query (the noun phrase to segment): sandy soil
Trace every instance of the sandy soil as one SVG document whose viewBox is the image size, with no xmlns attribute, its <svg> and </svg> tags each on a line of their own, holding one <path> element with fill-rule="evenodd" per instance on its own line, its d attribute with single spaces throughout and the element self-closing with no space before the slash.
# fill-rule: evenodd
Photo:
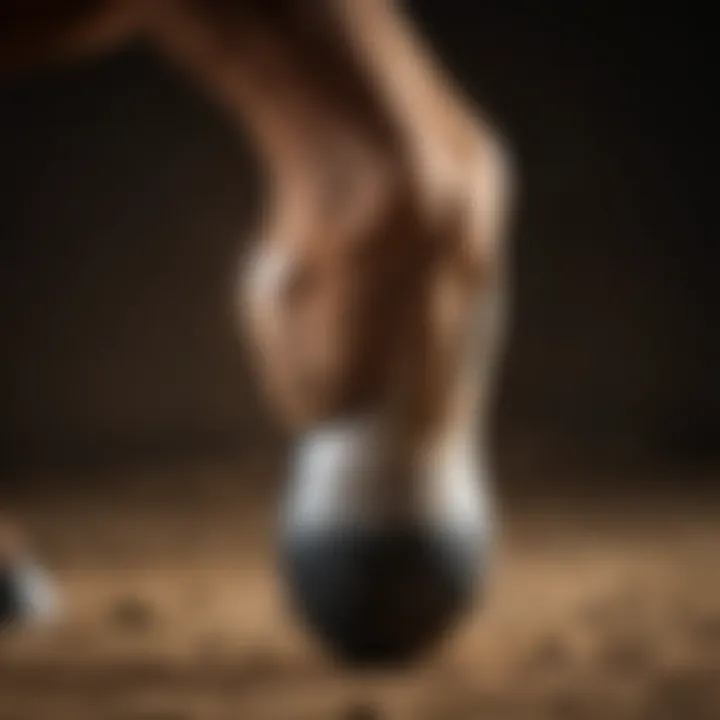
<svg viewBox="0 0 720 720">
<path fill-rule="evenodd" d="M 65 613 L 54 625 L 0 635 L 0 720 L 323 720 L 475 720 L 513 718 L 688 720 L 720 718 L 720 507 L 639 506 L 563 505 L 548 501 L 543 508 L 505 508 L 504 529 L 488 597 L 438 652 L 411 670 L 385 674 L 357 674 L 335 666 L 296 625 L 282 598 L 273 566 L 272 507 L 267 501 L 246 502 L 244 509 L 221 493 L 185 493 L 183 500 L 133 491 L 115 493 L 99 489 L 75 497 L 17 501 L 15 509 L 27 519 L 62 587 Z"/>
</svg>

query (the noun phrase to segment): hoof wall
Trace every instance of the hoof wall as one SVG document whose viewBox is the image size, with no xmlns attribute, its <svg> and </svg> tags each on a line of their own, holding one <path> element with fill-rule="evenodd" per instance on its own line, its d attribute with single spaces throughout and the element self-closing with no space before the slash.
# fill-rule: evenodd
<svg viewBox="0 0 720 720">
<path fill-rule="evenodd" d="M 480 545 L 475 534 L 418 527 L 392 531 L 296 530 L 285 538 L 281 555 L 283 570 L 291 602 L 328 648 L 344 663 L 359 666 L 388 666 L 407 665 L 437 645 L 473 602 L 481 573 Z"/>
</svg>

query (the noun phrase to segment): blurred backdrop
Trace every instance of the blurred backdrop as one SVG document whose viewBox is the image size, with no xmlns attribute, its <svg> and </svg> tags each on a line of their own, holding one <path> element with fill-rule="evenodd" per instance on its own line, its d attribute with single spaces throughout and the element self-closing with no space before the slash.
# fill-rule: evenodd
<svg viewBox="0 0 720 720">
<path fill-rule="evenodd" d="M 614 16 L 591 5 L 563 14 L 507 4 L 471 9 L 467 4 L 419 0 L 409 5 L 420 26 L 460 83 L 504 128 L 518 154 L 522 188 L 513 249 L 514 320 L 497 411 L 497 444 L 511 454 L 517 443 L 613 457 L 619 454 L 705 458 L 717 450 L 714 434 L 719 403 L 714 285 L 718 257 L 717 238 L 701 213 L 715 174 L 708 160 L 710 103 L 709 36 L 701 16 L 689 6 Z M 0 164 L 1 312 L 0 419 L 3 464 L 13 465 L 168 459 L 183 454 L 242 457 L 246 451 L 274 447 L 277 432 L 258 401 L 232 317 L 232 285 L 257 195 L 254 159 L 233 127 L 183 75 L 138 45 L 99 60 L 13 79 L 0 88 Z"/>
<path fill-rule="evenodd" d="M 459 84 L 503 127 L 518 157 L 521 186 L 511 257 L 513 295 L 512 325 L 493 418 L 503 536 L 497 577 L 485 605 L 457 635 L 450 661 L 439 656 L 429 673 L 359 685 L 323 664 L 282 604 L 272 554 L 271 530 L 286 442 L 260 400 L 233 317 L 232 290 L 260 191 L 256 161 L 242 136 L 189 79 L 140 44 L 105 57 L 19 76 L 0 85 L 0 508 L 19 514 L 62 584 L 68 614 L 52 633 L 5 638 L 0 645 L 0 718 L 275 719 L 621 718 L 704 720 L 719 717 L 720 618 L 718 465 L 719 357 L 716 287 L 718 244 L 710 215 L 715 179 L 710 17 L 699 3 L 673 3 L 613 14 L 605 3 L 580 3 L 564 13 L 547 4 L 414 0 L 408 8 Z"/>
</svg>

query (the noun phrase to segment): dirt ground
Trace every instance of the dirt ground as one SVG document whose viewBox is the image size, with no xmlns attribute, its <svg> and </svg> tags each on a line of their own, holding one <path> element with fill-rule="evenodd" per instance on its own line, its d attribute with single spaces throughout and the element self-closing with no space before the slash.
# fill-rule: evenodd
<svg viewBox="0 0 720 720">
<path fill-rule="evenodd" d="M 696 720 L 720 717 L 720 503 L 648 500 L 622 503 L 552 499 L 526 504 L 508 503 L 502 510 L 503 530 L 487 598 L 435 654 L 409 670 L 384 674 L 354 673 L 334 665 L 297 625 L 282 599 L 273 564 L 271 498 L 238 501 L 232 482 L 214 482 L 224 471 L 210 468 L 193 474 L 174 495 L 136 472 L 128 483 L 102 477 L 67 495 L 31 493 L 12 501 L 11 508 L 26 520 L 62 589 L 64 612 L 54 625 L 0 635 L 0 720 L 501 720 L 508 718 Z"/>
</svg>

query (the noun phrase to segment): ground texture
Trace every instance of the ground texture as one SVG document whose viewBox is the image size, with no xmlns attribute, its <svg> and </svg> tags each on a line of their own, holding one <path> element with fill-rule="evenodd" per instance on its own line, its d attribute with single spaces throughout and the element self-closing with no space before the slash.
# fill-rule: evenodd
<svg viewBox="0 0 720 720">
<path fill-rule="evenodd" d="M 508 503 L 502 513 L 503 529 L 487 597 L 437 652 L 411 669 L 389 673 L 356 673 L 336 666 L 300 629 L 285 604 L 274 570 L 271 498 L 239 501 L 231 483 L 216 481 L 223 471 L 209 468 L 181 481 L 172 495 L 136 472 L 131 483 L 99 476 L 93 490 L 41 497 L 29 492 L 10 507 L 26 518 L 60 584 L 65 610 L 54 626 L 0 633 L 0 720 L 501 720 L 508 718 L 699 720 L 720 719 L 720 506 L 704 500 L 691 503 L 658 500 L 618 502 L 550 499 L 535 503 Z"/>
</svg>

